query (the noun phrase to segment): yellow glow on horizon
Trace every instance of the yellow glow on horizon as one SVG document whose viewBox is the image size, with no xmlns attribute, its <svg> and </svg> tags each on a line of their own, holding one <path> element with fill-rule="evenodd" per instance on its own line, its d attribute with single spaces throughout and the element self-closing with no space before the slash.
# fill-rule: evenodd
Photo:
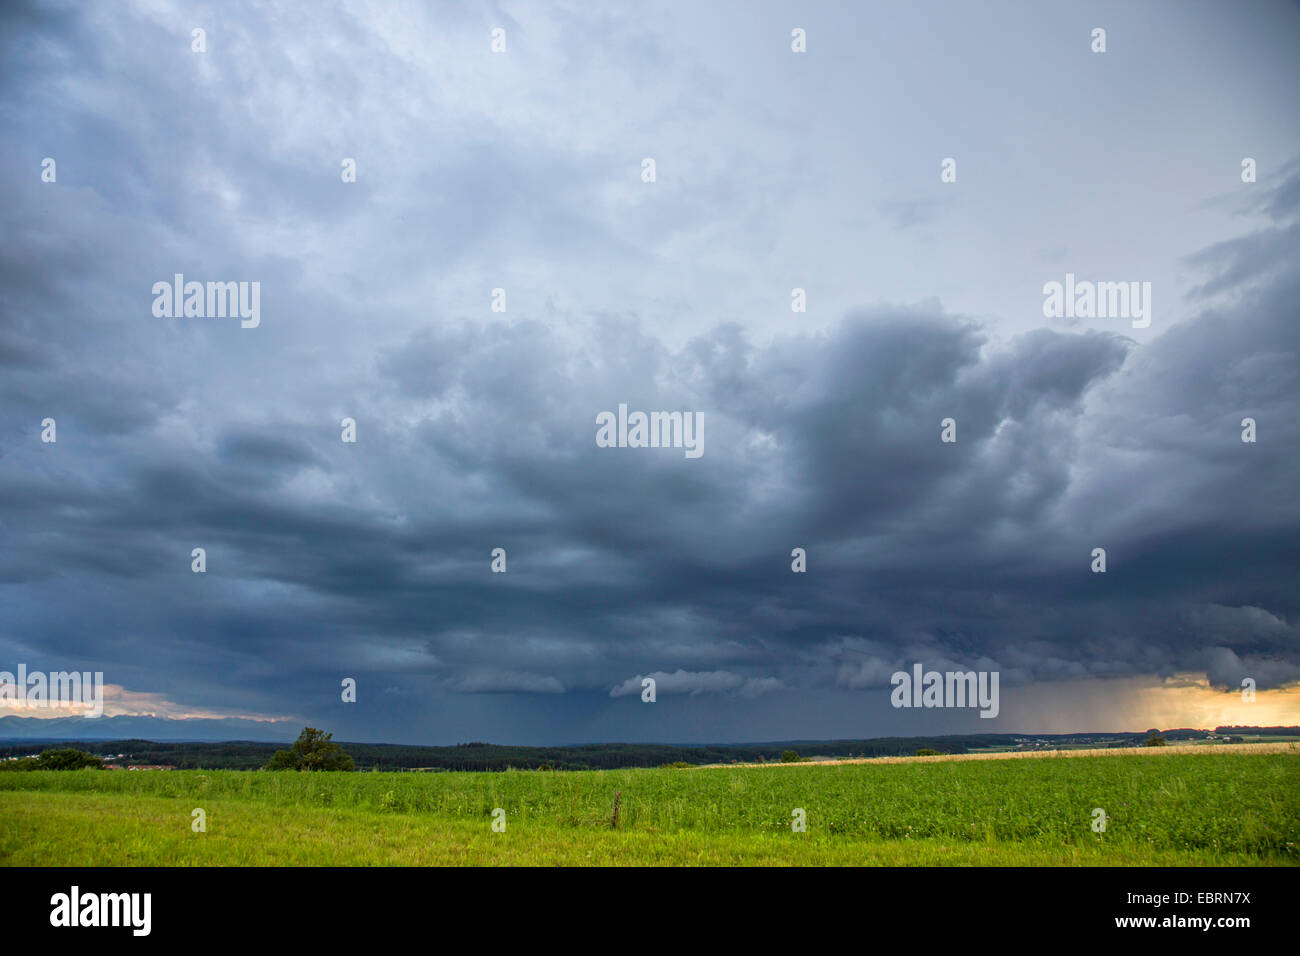
<svg viewBox="0 0 1300 956">
<path fill-rule="evenodd" d="M 1162 685 L 1145 689 L 1139 693 L 1139 705 L 1151 714 L 1150 726 L 1161 728 L 1212 728 L 1218 726 L 1287 726 L 1300 725 L 1300 686 L 1269 690 L 1257 690 L 1253 701 L 1244 700 L 1240 690 L 1225 691 L 1213 689 L 1205 678 L 1192 675 L 1179 675 L 1165 681 Z"/>
</svg>

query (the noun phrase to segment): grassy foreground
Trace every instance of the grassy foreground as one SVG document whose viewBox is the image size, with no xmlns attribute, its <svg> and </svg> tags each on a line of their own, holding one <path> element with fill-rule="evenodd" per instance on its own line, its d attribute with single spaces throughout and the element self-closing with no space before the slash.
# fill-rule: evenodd
<svg viewBox="0 0 1300 956">
<path fill-rule="evenodd" d="M 1001 760 L 574 772 L 302 774 L 236 771 L 92 771 L 0 773 L 0 865 L 686 865 L 739 864 L 908 865 L 1285 865 L 1300 862 L 1300 752 L 1265 753 L 1202 752 L 1067 759 Z M 1093 808 L 1103 808 L 1109 817 L 1104 835 L 1091 830 Z M 193 809 L 206 812 L 207 833 L 191 832 Z M 792 810 L 806 813 L 807 833 L 791 832 Z M 492 810 L 505 809 L 506 832 L 492 831 Z M 616 792 L 620 794 L 617 828 L 611 826 Z"/>
</svg>

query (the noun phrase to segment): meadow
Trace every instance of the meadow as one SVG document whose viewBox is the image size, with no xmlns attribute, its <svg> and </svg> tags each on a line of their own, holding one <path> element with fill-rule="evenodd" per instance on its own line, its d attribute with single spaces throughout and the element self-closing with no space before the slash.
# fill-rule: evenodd
<svg viewBox="0 0 1300 956">
<path fill-rule="evenodd" d="M 1034 759 L 908 759 L 854 763 L 562 772 L 514 771 L 491 773 L 312 773 L 248 771 L 44 771 L 0 773 L 0 865 L 678 865 L 682 864 L 975 865 L 1294 865 L 1300 861 L 1300 747 L 1273 743 L 1263 751 L 1245 748 Z M 190 829 L 195 808 L 205 811 L 206 833 Z M 791 830 L 796 809 L 805 811 L 806 833 Z M 1106 832 L 1093 831 L 1095 807 L 1106 813 Z M 504 810 L 505 832 L 491 828 L 496 808 Z"/>
</svg>

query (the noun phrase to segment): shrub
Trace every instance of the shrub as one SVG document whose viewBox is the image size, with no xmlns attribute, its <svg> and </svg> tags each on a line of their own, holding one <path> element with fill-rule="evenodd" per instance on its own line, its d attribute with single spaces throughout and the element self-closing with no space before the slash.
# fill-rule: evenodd
<svg viewBox="0 0 1300 956">
<path fill-rule="evenodd" d="M 46 750 L 34 758 L 22 758 L 18 760 L 0 762 L 0 769 L 13 770 L 56 770 L 105 769 L 101 758 L 92 754 L 69 748 L 70 749 Z"/>
</svg>

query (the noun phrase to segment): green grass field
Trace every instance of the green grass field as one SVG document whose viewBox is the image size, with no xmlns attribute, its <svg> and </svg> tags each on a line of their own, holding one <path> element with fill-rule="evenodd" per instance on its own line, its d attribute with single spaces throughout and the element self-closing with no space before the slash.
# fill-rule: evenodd
<svg viewBox="0 0 1300 956">
<path fill-rule="evenodd" d="M 582 865 L 586 864 L 1079 865 L 1293 865 L 1300 861 L 1300 752 L 1256 754 L 1206 752 L 1043 759 L 573 772 L 307 774 L 233 771 L 88 771 L 0 773 L 0 863 L 7 865 Z M 1092 832 L 1092 811 L 1099 806 L 1110 817 L 1104 835 Z M 191 832 L 192 809 L 205 809 L 207 833 Z M 806 811 L 807 833 L 791 832 L 793 809 Z M 492 810 L 506 810 L 506 832 L 492 832 Z M 621 793 L 617 830 L 610 826 L 616 791 Z"/>
</svg>

